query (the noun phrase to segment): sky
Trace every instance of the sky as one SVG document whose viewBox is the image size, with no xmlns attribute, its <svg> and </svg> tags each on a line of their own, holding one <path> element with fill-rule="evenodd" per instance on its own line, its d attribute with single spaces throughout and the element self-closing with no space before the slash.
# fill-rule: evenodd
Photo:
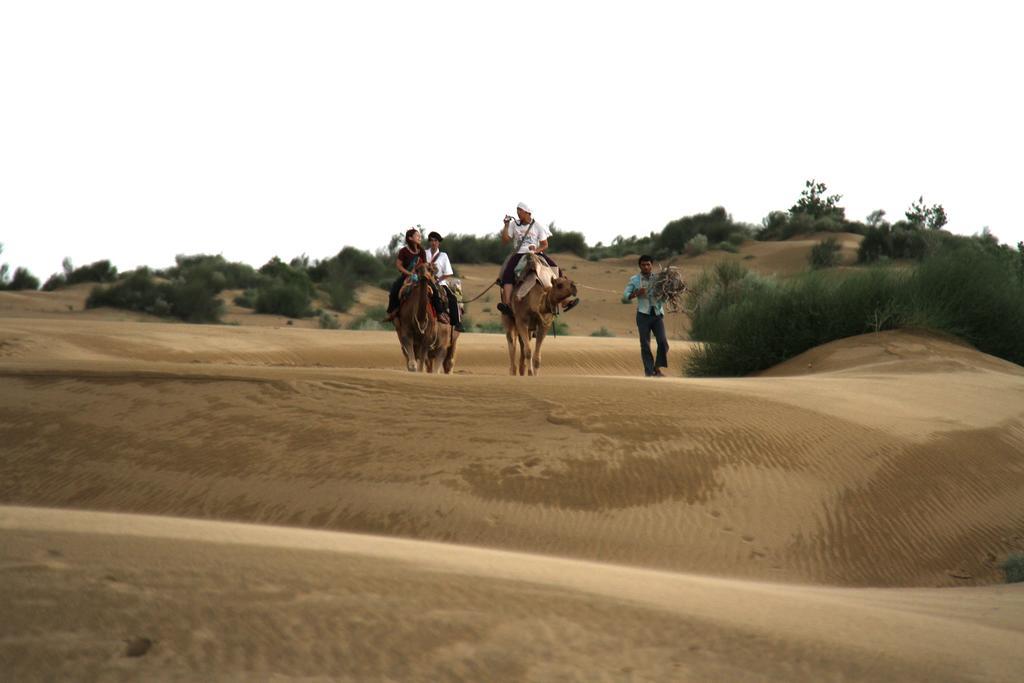
<svg viewBox="0 0 1024 683">
<path fill-rule="evenodd" d="M 503 216 L 524 200 L 542 222 L 584 233 L 590 243 L 659 230 L 672 219 L 724 206 L 736 220 L 757 224 L 771 211 L 788 209 L 811 177 L 841 195 L 848 218 L 861 219 L 879 208 L 895 221 L 917 197 L 945 206 L 953 233 L 972 234 L 987 226 L 1004 244 L 1024 240 L 1024 216 L 1017 199 L 1024 184 L 1024 103 L 1021 13 L 1009 2 L 619 2 L 270 2 L 266 1 L 70 2 L 16 0 L 0 3 L 0 260 L 28 268 L 43 281 L 69 256 L 77 266 L 106 258 L 122 269 L 169 266 L 176 254 L 212 253 L 258 266 L 274 256 L 327 258 L 347 245 L 372 250 L 386 245 L 390 236 L 416 224 L 445 233 L 497 233 Z"/>
</svg>

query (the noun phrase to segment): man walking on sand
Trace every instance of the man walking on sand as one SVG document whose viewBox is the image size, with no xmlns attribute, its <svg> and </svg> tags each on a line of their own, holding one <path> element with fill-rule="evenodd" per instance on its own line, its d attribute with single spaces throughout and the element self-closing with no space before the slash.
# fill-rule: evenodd
<svg viewBox="0 0 1024 683">
<path fill-rule="evenodd" d="M 631 278 L 625 288 L 622 301 L 627 304 L 633 299 L 637 300 L 636 324 L 638 328 L 642 359 L 646 377 L 665 377 L 660 368 L 668 368 L 667 355 L 669 348 L 664 325 L 664 302 L 654 297 L 652 288 L 654 283 L 652 256 L 641 255 L 638 262 L 640 272 Z M 653 331 L 657 342 L 657 357 L 653 357 L 650 345 L 650 336 Z"/>
</svg>

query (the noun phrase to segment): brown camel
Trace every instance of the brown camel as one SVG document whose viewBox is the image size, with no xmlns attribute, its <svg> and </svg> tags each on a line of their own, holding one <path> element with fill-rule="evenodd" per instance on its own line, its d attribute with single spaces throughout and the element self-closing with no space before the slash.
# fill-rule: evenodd
<svg viewBox="0 0 1024 683">
<path fill-rule="evenodd" d="M 510 361 L 510 374 L 516 376 L 516 338 L 520 347 L 518 375 L 538 375 L 541 362 L 541 346 L 560 304 L 576 296 L 577 290 L 575 283 L 561 272 L 553 279 L 549 288 L 543 288 L 539 282 L 521 299 L 515 293 L 512 298 L 513 319 L 506 315 L 502 315 L 502 323 L 505 329 Z M 528 268 L 536 268 L 539 260 L 536 256 L 531 255 L 532 262 Z M 536 339 L 535 348 L 531 349 L 530 340 L 533 335 Z"/>
<path fill-rule="evenodd" d="M 394 320 L 396 330 L 408 370 L 412 372 L 421 371 L 438 372 L 443 366 L 448 373 L 454 362 L 454 338 L 451 325 L 437 321 L 436 312 L 432 311 L 430 288 L 438 286 L 434 279 L 430 264 L 424 262 L 417 265 L 414 271 L 418 281 L 406 285 L 409 289 L 408 296 L 401 302 L 398 314 Z"/>
</svg>

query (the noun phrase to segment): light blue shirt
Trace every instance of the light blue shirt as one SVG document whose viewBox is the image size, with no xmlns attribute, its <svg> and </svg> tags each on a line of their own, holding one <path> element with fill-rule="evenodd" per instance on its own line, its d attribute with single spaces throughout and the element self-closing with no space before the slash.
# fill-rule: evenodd
<svg viewBox="0 0 1024 683">
<path fill-rule="evenodd" d="M 660 316 L 664 314 L 663 305 L 663 301 L 655 298 L 652 294 L 652 290 L 655 279 L 654 273 L 649 277 L 645 278 L 639 273 L 631 277 L 624 291 L 622 303 L 630 303 L 630 296 L 638 289 L 645 288 L 648 293 L 644 296 L 637 296 L 637 312 L 649 315 L 653 313 Z"/>
</svg>

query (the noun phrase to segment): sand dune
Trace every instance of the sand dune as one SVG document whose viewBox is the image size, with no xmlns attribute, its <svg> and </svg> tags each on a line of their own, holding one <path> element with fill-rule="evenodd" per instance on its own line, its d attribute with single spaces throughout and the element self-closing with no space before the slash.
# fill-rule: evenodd
<svg viewBox="0 0 1024 683">
<path fill-rule="evenodd" d="M 1024 370 L 941 340 L 902 334 L 880 335 L 888 357 L 905 356 L 916 372 L 863 370 L 801 377 L 650 381 L 634 376 L 638 355 L 628 339 L 558 339 L 546 350 L 545 375 L 531 381 L 503 377 L 503 341 L 494 336 L 468 336 L 459 362 L 463 375 L 436 378 L 394 370 L 401 364 L 396 341 L 388 334 L 87 322 L 65 331 L 52 321 L 6 320 L 3 325 L 3 443 L 17 444 L 1 465 L 0 501 L 205 517 L 407 536 L 752 578 L 850 585 L 943 585 L 996 581 L 995 559 L 1012 550 L 1023 527 Z M 949 363 L 966 358 L 981 359 L 958 369 Z"/>
<path fill-rule="evenodd" d="M 870 335 L 823 346 L 755 378 L 698 380 L 679 377 L 687 343 L 673 341 L 671 380 L 641 378 L 635 339 L 566 337 L 548 340 L 540 378 L 509 378 L 502 336 L 466 335 L 452 377 L 405 373 L 394 334 L 248 326 L 196 326 L 22 314 L 0 318 L 0 505 L 61 508 L 53 513 L 9 508 L 0 513 L 6 600 L 16 606 L 0 654 L 30 678 L 62 677 L 75 663 L 110 678 L 191 678 L 204 669 L 217 677 L 332 676 L 344 679 L 793 680 L 1007 680 L 1020 663 L 1020 591 L 1000 587 L 1000 560 L 1024 549 L 1024 369 L 937 336 L 905 332 Z M 135 634 L 162 642 L 143 661 L 109 655 Z M 128 625 L 116 633 L 89 615 L 100 606 Z M 73 595 L 85 595 L 66 629 L 56 609 Z M 205 527 L 182 517 L 290 527 Z M 165 629 L 153 637 L 140 632 L 155 622 Z M 311 529 L 386 537 L 316 534 Z M 123 513 L 90 517 L 80 509 Z"/>
<path fill-rule="evenodd" d="M 689 680 L 1016 681 L 1024 658 L 1024 587 L 900 591 L 828 589 L 737 581 L 397 539 L 141 516 L 0 507 L 0 529 L 5 537 L 0 596 L 14 611 L 0 629 L 0 657 L 16 680 L 58 678 L 118 680 L 265 679 L 273 675 L 348 680 Z M 126 643 L 142 639 L 152 643 L 145 657 L 125 658 Z"/>
</svg>

